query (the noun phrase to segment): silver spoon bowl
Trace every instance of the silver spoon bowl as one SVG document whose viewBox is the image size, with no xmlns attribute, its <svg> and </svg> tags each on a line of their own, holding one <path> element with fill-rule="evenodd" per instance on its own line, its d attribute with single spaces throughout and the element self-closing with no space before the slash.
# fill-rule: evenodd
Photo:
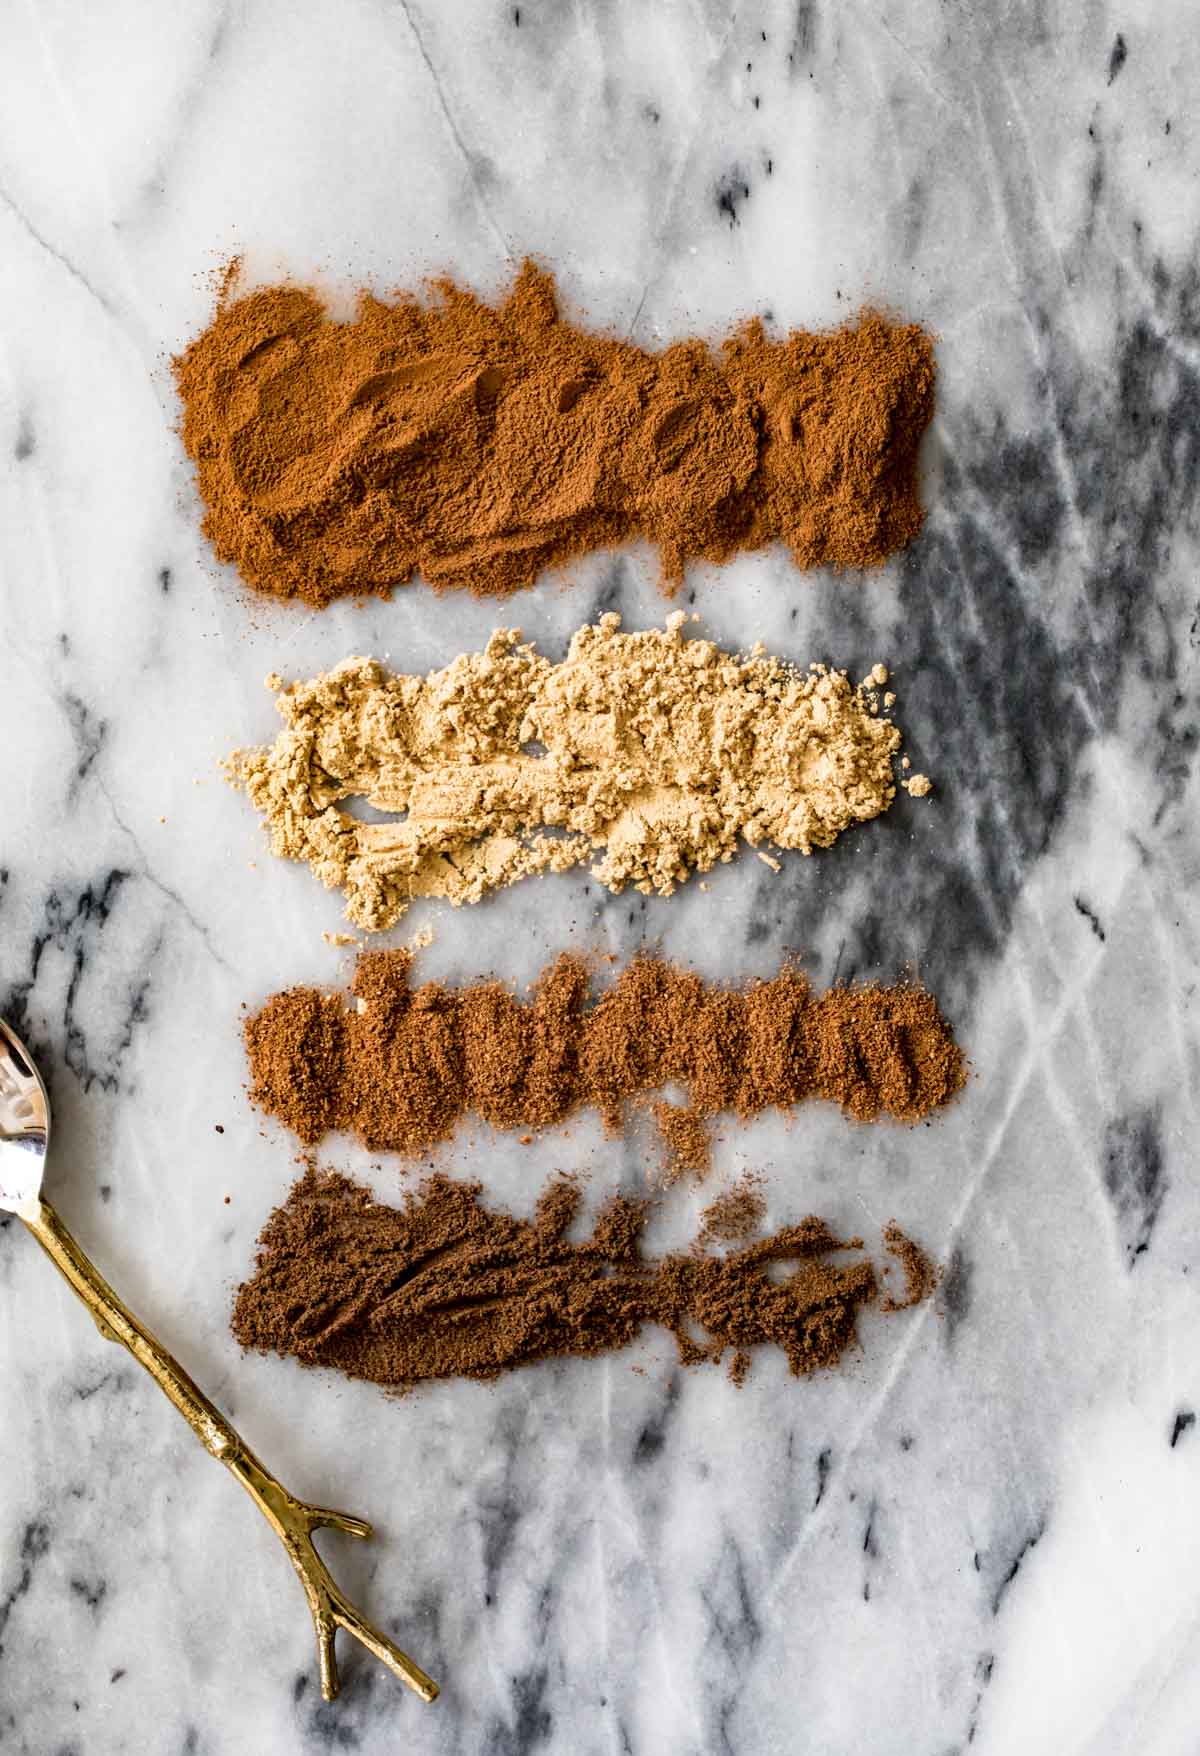
<svg viewBox="0 0 1200 1756">
<path fill-rule="evenodd" d="M 21 1219 L 90 1312 L 102 1335 L 127 1349 L 189 1423 L 207 1450 L 230 1470 L 280 1537 L 306 1594 L 316 1633 L 322 1690 L 325 1700 L 334 1700 L 340 1687 L 334 1641 L 338 1627 L 344 1628 L 427 1702 L 436 1698 L 438 1686 L 399 1648 L 367 1621 L 338 1588 L 314 1547 L 311 1533 L 325 1526 L 367 1539 L 372 1527 L 360 1519 L 297 1500 L 258 1460 L 222 1414 L 153 1334 L 129 1311 L 75 1241 L 41 1191 L 49 1145 L 51 1115 L 48 1094 L 31 1055 L 15 1032 L 0 1018 L 0 1207 Z"/>
</svg>

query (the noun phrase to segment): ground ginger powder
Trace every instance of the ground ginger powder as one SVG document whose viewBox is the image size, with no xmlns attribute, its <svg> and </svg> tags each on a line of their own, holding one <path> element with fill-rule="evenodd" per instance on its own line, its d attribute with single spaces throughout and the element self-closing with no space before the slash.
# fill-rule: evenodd
<svg viewBox="0 0 1200 1756">
<path fill-rule="evenodd" d="M 498 629 L 482 653 L 466 654 L 427 676 L 389 674 L 376 660 L 351 657 L 327 673 L 282 690 L 277 704 L 286 726 L 270 746 L 236 752 L 228 761 L 229 776 L 263 816 L 275 855 L 308 863 L 324 885 L 344 891 L 347 918 L 368 931 L 388 928 L 421 896 L 468 904 L 525 876 L 590 863 L 591 876 L 610 889 L 669 895 L 689 874 L 731 859 L 740 841 L 804 852 L 830 846 L 845 829 L 885 812 L 896 794 L 893 768 L 901 733 L 880 711 L 872 673 L 858 688 L 843 674 L 817 665 L 804 672 L 758 651 L 741 658 L 702 638 L 684 639 L 681 612 L 661 630 L 625 633 L 612 613 L 576 632 L 563 662 L 553 665 L 513 629 Z M 339 807 L 355 796 L 393 820 L 362 822 Z"/>
</svg>

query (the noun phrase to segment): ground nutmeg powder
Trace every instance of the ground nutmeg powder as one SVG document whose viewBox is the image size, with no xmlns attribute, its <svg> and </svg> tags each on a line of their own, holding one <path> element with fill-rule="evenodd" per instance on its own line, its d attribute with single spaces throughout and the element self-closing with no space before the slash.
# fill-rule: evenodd
<svg viewBox="0 0 1200 1756">
<path fill-rule="evenodd" d="M 815 994 L 800 971 L 786 966 L 774 978 L 733 987 L 706 984 L 697 974 L 653 956 L 632 959 L 604 992 L 593 996 L 588 962 L 565 953 L 545 968 L 525 1001 L 495 980 L 454 988 L 435 982 L 412 986 L 410 951 L 364 952 L 357 960 L 350 1005 L 343 995 L 300 986 L 272 996 L 244 1025 L 253 1101 L 311 1145 L 333 1130 L 356 1133 L 368 1149 L 417 1156 L 450 1137 L 468 1114 L 504 1130 L 546 1128 L 585 1106 L 598 1110 L 611 1131 L 622 1128 L 626 1104 L 675 1082 L 687 1092 L 688 1110 L 672 1105 L 662 1131 L 678 1171 L 704 1169 L 696 1134 L 704 1118 L 727 1110 L 743 1118 L 817 1097 L 838 1103 L 849 1116 L 869 1122 L 882 1114 L 913 1123 L 950 1100 L 965 1082 L 965 1061 L 931 994 L 916 986 L 837 987 Z"/>
<path fill-rule="evenodd" d="M 922 524 L 916 469 L 918 445 L 934 409 L 934 348 L 927 332 L 868 311 L 843 329 L 770 339 L 761 321 L 746 322 L 714 350 L 702 339 L 683 340 L 657 353 L 562 320 L 552 275 L 526 261 L 507 297 L 494 306 L 447 279 L 435 283 L 427 300 L 402 291 L 388 303 L 363 292 L 352 321 L 336 322 L 311 288 L 277 284 L 237 297 L 234 273 L 210 324 L 175 362 L 185 447 L 195 463 L 207 537 L 257 590 L 320 607 L 345 594 L 387 593 L 419 571 L 431 586 L 502 595 L 533 584 L 540 572 L 596 548 L 643 537 L 658 548 L 664 584 L 674 586 L 693 557 L 722 563 L 738 551 L 784 542 L 798 566 L 870 567 L 913 538 Z"/>
<path fill-rule="evenodd" d="M 311 1169 L 266 1223 L 253 1274 L 235 1296 L 233 1335 L 246 1348 L 270 1350 L 396 1389 L 439 1377 L 490 1379 L 509 1368 L 553 1356 L 595 1356 L 624 1348 L 649 1323 L 669 1329 L 685 1365 L 727 1359 L 733 1381 L 741 1383 L 751 1363 L 750 1348 L 769 1342 L 783 1349 L 793 1375 L 836 1365 L 855 1340 L 858 1313 L 879 1296 L 879 1279 L 869 1259 L 836 1265 L 828 1257 L 863 1247 L 860 1238 L 840 1239 L 814 1216 L 722 1255 L 701 1248 L 647 1259 L 639 1247 L 646 1209 L 617 1196 L 600 1213 L 586 1242 L 569 1242 L 565 1235 L 579 1212 L 579 1190 L 563 1178 L 546 1188 L 531 1222 L 483 1206 L 480 1185 L 433 1175 L 399 1209 L 381 1203 L 345 1177 Z M 928 1295 L 936 1275 L 924 1253 L 892 1225 L 885 1239 L 888 1250 L 906 1249 L 899 1267 L 903 1286 L 880 1307 L 896 1311 Z"/>
</svg>

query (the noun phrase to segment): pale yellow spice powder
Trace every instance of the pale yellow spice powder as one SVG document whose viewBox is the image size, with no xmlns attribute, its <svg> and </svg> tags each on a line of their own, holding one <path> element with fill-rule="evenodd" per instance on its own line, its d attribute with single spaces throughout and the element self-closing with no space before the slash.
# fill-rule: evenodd
<svg viewBox="0 0 1200 1756">
<path fill-rule="evenodd" d="M 286 726 L 270 746 L 234 753 L 228 771 L 264 818 L 275 855 L 307 862 L 325 885 L 345 891 L 347 918 L 369 931 L 392 926 L 416 897 L 442 897 L 460 905 L 531 874 L 590 862 L 591 875 L 606 887 L 667 895 L 690 874 L 731 858 L 739 842 L 807 852 L 831 845 L 844 829 L 884 812 L 896 795 L 893 768 L 901 733 L 876 710 L 877 667 L 858 689 L 842 673 L 815 666 L 804 672 L 760 652 L 742 659 L 701 638 L 685 639 L 678 613 L 662 629 L 625 634 L 614 614 L 576 632 L 564 661 L 553 665 L 513 629 L 498 629 L 482 653 L 466 654 L 427 676 L 392 675 L 371 658 L 350 658 L 328 673 L 282 690 L 277 704 Z M 338 807 L 356 795 L 393 820 L 361 823 Z"/>
</svg>

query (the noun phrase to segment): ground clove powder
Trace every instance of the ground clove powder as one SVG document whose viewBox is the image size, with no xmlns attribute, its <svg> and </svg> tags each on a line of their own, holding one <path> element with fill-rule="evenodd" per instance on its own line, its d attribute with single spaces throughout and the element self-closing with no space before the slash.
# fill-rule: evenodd
<svg viewBox="0 0 1200 1756">
<path fill-rule="evenodd" d="M 351 1001 L 304 986 L 276 994 L 244 1023 L 253 1101 L 311 1144 L 333 1129 L 357 1134 L 370 1151 L 392 1150 L 415 1157 L 449 1136 L 468 1114 L 505 1131 L 554 1126 L 582 1106 L 597 1109 L 611 1131 L 622 1128 L 627 1103 L 675 1083 L 687 1090 L 690 1123 L 676 1105 L 664 1134 L 670 1151 L 698 1170 L 695 1132 L 704 1117 L 728 1110 L 744 1118 L 818 1097 L 837 1102 L 849 1116 L 868 1122 L 883 1114 L 914 1123 L 951 1099 L 966 1080 L 964 1059 L 931 994 L 915 986 L 836 987 L 816 994 L 796 968 L 740 987 L 709 985 L 694 973 L 652 956 L 633 959 L 605 992 L 593 996 L 588 963 L 565 953 L 544 969 L 526 1001 L 493 980 L 454 989 L 435 982 L 411 986 L 412 953 L 398 950 L 359 955 Z"/>
<path fill-rule="evenodd" d="M 833 1264 L 828 1257 L 862 1248 L 861 1239 L 838 1239 L 820 1219 L 810 1217 L 722 1256 L 702 1249 L 647 1259 L 640 1250 L 645 1207 L 618 1196 L 600 1213 L 586 1242 L 566 1241 L 581 1200 L 575 1184 L 560 1178 L 544 1191 L 532 1222 L 489 1210 L 480 1202 L 481 1186 L 432 1175 L 401 1209 L 384 1205 L 345 1177 L 313 1169 L 265 1224 L 253 1275 L 237 1292 L 231 1328 L 244 1348 L 270 1350 L 392 1388 L 449 1376 L 490 1380 L 506 1369 L 553 1356 L 595 1356 L 624 1348 L 650 1323 L 670 1330 L 684 1364 L 729 1360 L 730 1375 L 740 1384 L 750 1366 L 750 1348 L 769 1342 L 783 1349 L 793 1375 L 836 1365 L 855 1340 L 858 1313 L 877 1298 L 880 1282 L 870 1260 Z M 895 1311 L 914 1301 L 910 1275 L 905 1293 L 881 1308 Z M 889 1227 L 888 1250 L 900 1242 L 926 1262 L 916 1245 Z M 932 1269 L 915 1293 L 923 1297 L 932 1283 Z"/>
<path fill-rule="evenodd" d="M 255 589 L 320 607 L 345 594 L 387 593 L 419 571 L 433 587 L 502 595 L 533 584 L 540 572 L 597 548 L 643 537 L 658 548 L 664 583 L 674 586 L 693 557 L 723 563 L 738 551 L 784 542 L 798 566 L 871 567 L 913 538 L 922 524 L 916 469 L 918 444 L 933 412 L 935 367 L 928 333 L 866 311 L 852 325 L 824 335 L 796 331 L 773 343 L 758 320 L 745 324 L 714 351 L 703 340 L 684 340 L 657 354 L 561 319 L 552 276 L 526 261 L 507 299 L 493 307 L 447 279 L 436 283 L 427 303 L 405 292 L 387 304 L 363 292 L 352 322 L 335 322 L 313 290 L 283 284 L 233 298 L 234 274 L 211 323 L 175 362 L 184 445 L 195 463 L 207 537 Z"/>
</svg>

